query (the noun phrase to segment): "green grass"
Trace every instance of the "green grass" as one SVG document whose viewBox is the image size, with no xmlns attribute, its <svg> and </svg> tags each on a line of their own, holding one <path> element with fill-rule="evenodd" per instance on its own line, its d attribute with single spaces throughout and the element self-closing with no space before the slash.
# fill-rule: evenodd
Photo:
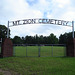
<svg viewBox="0 0 75 75">
<path fill-rule="evenodd" d="M 4 70 L 7 71 L 11 72 L 12 75 L 75 75 L 75 58 L 73 57 L 9 57 L 7 58 L 0 58 L 0 69 L 4 71 Z M 51 52 L 52 47 L 48 46 L 43 46 L 39 49 L 41 49 L 41 56 L 50 56 L 52 53 L 51 54 L 52 50 Z M 27 48 L 29 52 L 28 51 L 28 56 L 38 56 L 38 46 L 28 46 Z M 59 55 L 63 56 L 64 54 L 64 47 L 59 47 L 55 46 L 54 48 L 53 46 L 53 55 L 56 56 L 61 56 Z M 21 47 L 22 46 L 18 47 L 15 47 L 15 55 L 18 56 L 24 56 L 26 53 L 26 47 Z M 0 72 L 0 75 L 3 75 L 3 72 Z"/>
<path fill-rule="evenodd" d="M 14 74 L 12 75 L 75 75 L 75 58 L 67 57 L 60 57 L 62 58 L 58 57 L 8 57 L 10 58 L 6 58 L 0 59 L 0 69 L 7 70 L 11 72 L 12 73 Z"/>
<path fill-rule="evenodd" d="M 39 52 L 39 48 L 40 50 L 40 56 L 65 56 L 65 47 L 63 47 L 53 46 L 54 47 L 52 48 L 52 46 L 41 46 L 42 47 L 36 46 L 26 46 L 28 47 L 21 46 L 17 46 L 13 48 L 15 49 L 14 50 L 15 56 L 26 56 L 26 48 L 27 50 L 27 56 L 38 56 Z M 52 52 L 52 49 L 54 50 Z"/>
</svg>

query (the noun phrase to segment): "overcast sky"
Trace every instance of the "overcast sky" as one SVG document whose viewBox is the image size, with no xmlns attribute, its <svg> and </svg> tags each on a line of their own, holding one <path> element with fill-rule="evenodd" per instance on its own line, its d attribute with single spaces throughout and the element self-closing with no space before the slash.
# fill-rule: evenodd
<svg viewBox="0 0 75 75">
<path fill-rule="evenodd" d="M 17 20 L 30 19 L 37 18 L 41 18 L 54 19 L 63 20 L 70 21 L 75 20 L 75 0 L 0 0 L 0 24 L 2 24 L 7 26 L 8 21 Z M 46 36 L 50 34 L 50 33 L 54 33 L 58 38 L 59 36 L 59 35 L 64 33 L 67 32 L 71 32 L 72 30 L 72 28 L 70 27 L 65 26 L 51 25 L 43 24 L 45 25 L 41 24 L 42 25 L 38 24 L 32 24 L 34 25 L 30 24 L 31 25 L 26 24 L 28 25 L 24 25 L 18 26 L 10 27 L 11 32 L 11 36 L 12 38 L 17 35 L 18 36 L 22 36 L 31 35 L 33 36 L 37 34 L 39 35 L 43 35 Z"/>
</svg>

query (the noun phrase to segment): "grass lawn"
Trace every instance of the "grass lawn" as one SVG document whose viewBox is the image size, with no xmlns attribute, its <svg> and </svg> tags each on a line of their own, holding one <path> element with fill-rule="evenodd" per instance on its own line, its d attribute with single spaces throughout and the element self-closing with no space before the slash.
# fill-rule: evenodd
<svg viewBox="0 0 75 75">
<path fill-rule="evenodd" d="M 1 58 L 0 61 L 0 69 L 4 70 L 8 70 L 9 71 L 14 75 L 75 75 L 75 58 L 73 57 L 74 58 L 68 57 L 9 57 L 7 58 Z M 2 73 L 0 74 L 2 75 Z"/>
<path fill-rule="evenodd" d="M 75 58 L 73 57 L 10 57 L 6 58 L 0 58 L 0 75 L 4 75 L 3 72 L 4 71 L 8 71 L 12 74 L 10 75 L 75 75 Z M 16 56 L 26 56 L 26 48 L 27 50 L 27 56 L 38 56 L 38 48 L 40 47 L 36 46 L 20 47 L 22 46 L 18 47 L 19 46 L 15 47 L 14 51 Z M 52 47 L 48 46 L 42 46 L 40 49 L 40 55 L 43 56 L 52 56 Z M 54 48 L 53 46 L 53 56 L 64 56 L 64 47 L 59 47 L 55 46 Z"/>
</svg>

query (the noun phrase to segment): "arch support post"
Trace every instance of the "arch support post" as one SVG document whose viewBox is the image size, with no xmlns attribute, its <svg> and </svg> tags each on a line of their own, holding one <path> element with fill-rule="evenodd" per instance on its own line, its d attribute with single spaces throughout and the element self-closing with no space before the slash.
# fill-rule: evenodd
<svg viewBox="0 0 75 75">
<path fill-rule="evenodd" d="M 7 29 L 7 38 L 9 38 L 9 22 L 8 20 Z"/>
<path fill-rule="evenodd" d="M 72 21 L 72 30 L 73 34 L 72 35 L 74 40 L 74 21 Z"/>
</svg>

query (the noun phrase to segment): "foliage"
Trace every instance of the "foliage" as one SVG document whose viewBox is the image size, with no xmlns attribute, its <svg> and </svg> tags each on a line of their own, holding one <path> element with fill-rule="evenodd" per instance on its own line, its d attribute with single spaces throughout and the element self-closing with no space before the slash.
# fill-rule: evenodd
<svg viewBox="0 0 75 75">
<path fill-rule="evenodd" d="M 64 33 L 62 36 L 62 33 L 59 37 L 59 44 L 66 44 L 68 40 L 73 39 L 72 36 L 72 32 L 68 32 L 70 33 Z M 74 31 L 74 33 L 75 33 L 75 32 Z M 75 37 L 75 36 L 74 35 L 74 37 Z"/>
<path fill-rule="evenodd" d="M 4 38 L 3 39 L 7 37 L 7 27 L 4 25 L 0 25 L 0 38 Z M 10 29 L 9 32 L 10 34 Z"/>
<path fill-rule="evenodd" d="M 27 35 L 26 37 L 22 37 L 22 38 L 18 36 L 15 36 L 12 41 L 13 41 L 14 44 L 58 44 L 58 39 L 53 33 L 48 36 L 44 36 L 42 35 L 38 36 L 37 34 L 34 36 L 29 36 Z"/>
<path fill-rule="evenodd" d="M 52 33 L 48 36 L 44 36 L 42 35 L 38 36 L 37 34 L 34 36 L 29 36 L 27 35 L 26 37 L 22 37 L 22 39 L 20 36 L 20 39 L 16 41 L 19 41 L 17 44 L 22 44 L 20 43 L 25 44 L 59 44 L 57 43 L 62 44 L 67 44 L 67 41 L 71 39 L 72 39 L 72 32 L 68 32 L 70 33 L 65 33 L 60 35 L 59 38 L 59 39 Z M 13 38 L 15 42 L 17 38 L 15 40 L 14 38 Z M 13 42 L 14 44 L 16 43 L 14 42 Z M 75 33 L 75 32 L 74 31 L 74 33 Z M 19 37 L 19 36 L 18 35 L 18 37 Z M 21 40 L 22 41 L 20 41 L 20 40 Z"/>
<path fill-rule="evenodd" d="M 18 36 L 16 36 L 12 39 L 13 43 L 18 44 L 22 44 L 22 39 Z"/>
</svg>

